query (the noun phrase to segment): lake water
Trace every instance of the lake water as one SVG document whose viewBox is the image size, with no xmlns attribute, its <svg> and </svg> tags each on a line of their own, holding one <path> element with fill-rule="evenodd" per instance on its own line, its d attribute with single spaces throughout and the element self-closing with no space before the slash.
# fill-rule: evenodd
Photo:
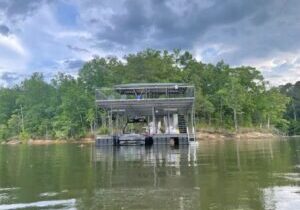
<svg viewBox="0 0 300 210">
<path fill-rule="evenodd" d="M 108 147 L 96 148 L 92 145 L 86 145 L 82 147 L 76 144 L 30 146 L 26 145 L 0 145 L 0 209 L 125 209 L 160 209 L 164 210 L 185 209 L 251 209 L 255 210 L 264 209 L 270 210 L 293 209 L 300 209 L 300 139 L 291 139 L 289 140 L 255 140 L 225 141 L 201 141 L 198 146 L 187 146 L 176 148 L 165 146 L 147 148 L 140 146 Z"/>
</svg>

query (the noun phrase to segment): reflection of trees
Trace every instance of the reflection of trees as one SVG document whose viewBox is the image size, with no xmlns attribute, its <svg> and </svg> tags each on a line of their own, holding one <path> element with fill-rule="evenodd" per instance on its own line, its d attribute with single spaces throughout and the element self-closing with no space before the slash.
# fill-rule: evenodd
<svg viewBox="0 0 300 210">
<path fill-rule="evenodd" d="M 163 147 L 110 147 L 96 148 L 92 146 L 78 147 L 78 145 L 65 145 L 31 146 L 25 145 L 0 147 L 0 188 L 9 187 L 17 187 L 18 189 L 11 193 L 17 198 L 16 202 L 33 202 L 44 198 L 39 197 L 39 193 L 50 192 L 58 192 L 52 199 L 63 199 L 76 198 L 78 203 L 79 207 L 98 207 L 106 203 L 107 207 L 120 207 L 122 196 L 129 195 L 125 200 L 130 203 L 128 207 L 137 208 L 142 208 L 146 205 L 151 207 L 151 202 L 158 207 L 170 202 L 170 208 L 178 209 L 181 205 L 188 209 L 192 202 L 197 206 L 201 205 L 201 209 L 264 209 L 262 189 L 288 185 L 295 184 L 295 180 L 286 180 L 285 175 L 294 171 L 294 165 L 299 164 L 299 143 L 295 140 L 288 141 L 258 140 L 242 140 L 240 141 L 220 141 L 200 142 L 199 148 L 187 147 L 179 148 Z M 109 206 L 113 198 L 117 200 L 115 206 Z M 142 201 L 148 196 L 148 200 L 143 207 Z"/>
<path fill-rule="evenodd" d="M 260 209 L 264 209 L 264 204 L 262 200 L 262 193 L 261 189 L 270 186 L 283 184 L 285 183 L 274 174 L 279 173 L 285 173 L 290 170 L 294 163 L 291 159 L 291 149 L 286 142 L 267 140 L 243 140 L 239 141 L 220 141 L 212 143 L 203 142 L 200 146 L 200 151 L 205 151 L 205 155 L 201 156 L 200 162 L 205 165 L 201 165 L 198 180 L 199 178 L 201 193 L 201 205 L 202 209 L 208 209 L 213 207 L 216 209 L 221 209 L 225 206 L 230 209 L 243 208 Z"/>
<path fill-rule="evenodd" d="M 0 187 L 17 187 L 21 190 L 16 191 L 19 202 L 29 202 L 37 200 L 40 193 L 49 192 L 58 192 L 58 198 L 70 198 L 74 196 L 71 191 L 85 188 L 90 189 L 94 187 L 93 176 L 94 178 L 93 168 L 89 158 L 90 153 L 89 153 L 88 148 L 82 149 L 74 145 L 60 145 L 38 146 L 18 145 L 20 146 L 10 146 L 0 147 Z"/>
</svg>

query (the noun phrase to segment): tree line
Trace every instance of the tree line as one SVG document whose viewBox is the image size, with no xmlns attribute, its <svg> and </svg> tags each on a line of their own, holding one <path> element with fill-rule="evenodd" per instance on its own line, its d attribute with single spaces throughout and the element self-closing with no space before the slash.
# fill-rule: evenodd
<svg viewBox="0 0 300 210">
<path fill-rule="evenodd" d="M 288 120 L 289 125 L 286 131 L 289 135 L 299 135 L 300 133 L 300 81 L 299 81 L 294 84 L 289 83 L 281 86 L 279 88 L 281 93 L 289 97 L 290 99 L 286 110 L 284 114 L 284 118 Z"/>
<path fill-rule="evenodd" d="M 231 67 L 222 61 L 215 64 L 206 64 L 196 60 L 190 52 L 177 50 L 171 51 L 163 51 L 148 49 L 134 54 L 129 54 L 121 59 L 114 57 L 95 57 L 89 61 L 80 69 L 77 78 L 63 73 L 58 73 L 50 82 L 46 82 L 42 73 L 34 73 L 31 77 L 26 79 L 19 84 L 9 88 L 0 87 L 0 140 L 6 140 L 17 137 L 21 139 L 35 138 L 48 139 L 76 139 L 90 134 L 96 124 L 101 125 L 100 115 L 95 106 L 95 88 L 110 87 L 116 84 L 128 83 L 175 82 L 193 84 L 196 89 L 196 121 L 199 126 L 213 126 L 238 131 L 240 127 L 250 127 L 268 129 L 275 128 L 287 134 L 300 134 L 299 122 L 300 116 L 300 82 L 277 87 L 270 87 L 258 70 L 249 66 Z"/>
</svg>

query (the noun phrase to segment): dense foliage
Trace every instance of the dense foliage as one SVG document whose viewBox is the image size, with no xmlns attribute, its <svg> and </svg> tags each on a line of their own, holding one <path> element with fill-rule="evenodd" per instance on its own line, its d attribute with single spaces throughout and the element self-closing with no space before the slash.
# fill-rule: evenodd
<svg viewBox="0 0 300 210">
<path fill-rule="evenodd" d="M 286 95 L 290 97 L 290 101 L 289 103 L 284 117 L 291 123 L 289 123 L 288 134 L 291 135 L 295 135 L 300 134 L 300 81 L 299 81 L 294 84 L 294 85 L 289 83 L 280 87 L 281 92 Z"/>
<path fill-rule="evenodd" d="M 59 74 L 49 83 L 45 82 L 42 74 L 36 73 L 15 87 L 0 89 L 0 139 L 7 139 L 16 137 L 25 138 L 77 138 L 87 135 L 99 122 L 94 102 L 95 89 L 101 87 L 109 87 L 115 84 L 147 82 L 178 82 L 194 84 L 196 88 L 196 111 L 197 123 L 237 130 L 241 127 L 278 128 L 285 132 L 299 132 L 300 105 L 299 98 L 299 83 L 278 88 L 267 88 L 263 77 L 259 71 L 252 67 L 231 67 L 223 62 L 219 62 L 215 65 L 203 63 L 197 60 L 188 52 L 181 52 L 177 49 L 173 52 L 153 50 L 149 49 L 135 54 L 129 54 L 121 60 L 115 57 L 108 57 L 104 58 L 96 57 L 84 65 L 80 70 L 77 78 L 63 74 Z M 286 112 L 287 103 L 288 107 Z"/>
</svg>

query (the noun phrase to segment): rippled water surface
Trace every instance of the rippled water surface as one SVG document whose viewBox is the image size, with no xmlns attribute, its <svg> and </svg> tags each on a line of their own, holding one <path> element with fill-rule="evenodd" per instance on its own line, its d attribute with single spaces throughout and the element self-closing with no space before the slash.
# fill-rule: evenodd
<svg viewBox="0 0 300 210">
<path fill-rule="evenodd" d="M 40 146 L 19 145 L 15 146 L 4 145 L 0 146 L 0 209 L 143 209 L 160 209 L 165 210 L 172 209 L 252 209 L 256 210 L 263 209 L 274 210 L 289 209 L 300 209 L 300 139 L 295 139 L 285 140 L 251 140 L 229 141 L 201 141 L 198 146 L 187 146 L 176 148 L 165 146 L 147 148 L 140 146 L 116 147 L 109 147 L 95 148 L 92 144 L 81 147 L 75 144 Z"/>
</svg>

